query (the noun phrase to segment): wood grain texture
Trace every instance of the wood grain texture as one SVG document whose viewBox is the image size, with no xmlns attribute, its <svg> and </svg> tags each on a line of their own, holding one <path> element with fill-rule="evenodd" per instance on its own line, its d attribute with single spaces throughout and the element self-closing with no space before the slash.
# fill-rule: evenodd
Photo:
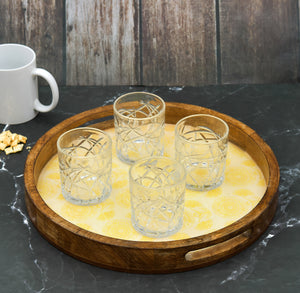
<svg viewBox="0 0 300 293">
<path fill-rule="evenodd" d="M 131 241 L 108 237 L 85 230 L 65 220 L 48 207 L 40 196 L 36 186 L 41 170 L 49 160 L 56 152 L 56 143 L 58 136 L 67 130 L 105 117 L 111 120 L 95 124 L 102 130 L 114 126 L 111 117 L 114 111 L 112 105 L 97 108 L 83 112 L 65 120 L 51 129 L 40 138 L 30 152 L 26 161 L 24 176 L 25 188 L 25 199 L 28 212 L 30 218 L 40 233 L 52 244 L 66 253 L 83 261 L 106 268 L 122 271 L 144 273 L 166 273 L 189 270 L 213 264 L 236 254 L 251 244 L 263 233 L 270 223 L 275 213 L 277 204 L 277 192 L 279 184 L 279 169 L 277 161 L 271 149 L 251 128 L 227 115 L 202 107 L 179 103 L 166 103 L 166 123 L 175 123 L 182 117 L 198 113 L 205 113 L 217 116 L 225 120 L 228 124 L 230 131 L 229 139 L 248 152 L 254 159 L 262 171 L 267 183 L 267 189 L 262 199 L 254 209 L 239 220 L 224 228 L 211 233 L 192 238 L 173 241 L 144 242 Z"/>
<path fill-rule="evenodd" d="M 12 0 L 8 1 L 0 1 L 0 17 L 1 21 L 0 30 L 0 43 L 25 43 L 26 39 L 25 34 L 25 19 L 24 12 L 26 8 L 21 1 L 17 0 Z"/>
<path fill-rule="evenodd" d="M 45 69 L 52 73 L 58 83 L 63 83 L 63 12 L 63 1 L 61 0 L 44 1 L 36 0 L 26 1 L 14 0 L 0 1 L 0 15 L 1 19 L 0 40 L 1 43 L 20 43 L 29 46 L 36 52 L 37 58 L 37 66 Z"/>
<path fill-rule="evenodd" d="M 190 85 L 215 84 L 217 79 L 216 56 L 216 34 L 215 11 L 215 1 L 210 1 L 188 0 L 184 1 L 180 0 L 169 1 L 165 0 L 150 0 L 142 2 L 142 53 L 143 83 L 146 85 Z"/>
<path fill-rule="evenodd" d="M 37 65 L 50 71 L 61 85 L 138 85 L 197 86 L 210 84 L 269 83 L 296 82 L 300 75 L 299 70 L 299 0 L 255 0 L 251 1 L 223 0 L 208 1 L 204 0 L 101 0 L 49 0 L 45 1 L 35 0 L 0 0 L 0 43 L 20 43 L 30 46 L 37 52 Z"/>
<path fill-rule="evenodd" d="M 66 27 L 67 41 L 66 45 L 67 57 L 67 85 L 106 85 L 139 84 L 139 11 L 138 0 L 106 0 L 102 1 L 94 0 L 80 1 L 82 0 L 66 0 Z"/>
<path fill-rule="evenodd" d="M 296 81 L 298 68 L 298 48 L 299 44 L 298 15 L 298 8 L 297 1 L 285 0 L 278 1 L 268 0 L 238 1 L 234 0 L 219 0 L 220 12 L 220 43 L 222 75 L 222 83 L 275 83 Z"/>
</svg>

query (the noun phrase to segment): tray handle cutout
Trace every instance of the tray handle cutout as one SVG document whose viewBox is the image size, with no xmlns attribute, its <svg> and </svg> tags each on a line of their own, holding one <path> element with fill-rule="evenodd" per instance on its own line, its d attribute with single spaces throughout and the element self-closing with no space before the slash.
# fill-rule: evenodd
<svg viewBox="0 0 300 293">
<path fill-rule="evenodd" d="M 249 238 L 251 237 L 252 233 L 252 229 L 248 229 L 242 233 L 232 238 L 220 243 L 207 247 L 187 252 L 185 255 L 185 260 L 190 262 L 192 261 L 203 260 L 209 258 L 218 256 L 227 255 L 231 253 L 233 253 L 238 250 L 239 247 L 242 247 L 249 242 Z"/>
</svg>

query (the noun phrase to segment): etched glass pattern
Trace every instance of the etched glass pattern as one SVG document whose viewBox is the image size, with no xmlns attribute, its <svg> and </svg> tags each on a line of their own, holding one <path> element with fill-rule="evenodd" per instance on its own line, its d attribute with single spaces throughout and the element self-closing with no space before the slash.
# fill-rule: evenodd
<svg viewBox="0 0 300 293">
<path fill-rule="evenodd" d="M 62 135 L 58 142 L 58 154 L 62 189 L 62 193 L 65 199 L 75 204 L 84 205 L 96 204 L 104 200 L 110 195 L 111 189 L 111 141 L 107 134 L 99 130 L 90 128 L 78 128 L 70 131 Z"/>
<path fill-rule="evenodd" d="M 213 189 L 221 185 L 224 179 L 224 173 L 226 161 L 228 138 L 228 127 L 225 122 L 216 117 L 208 115 L 201 115 L 205 117 L 200 117 L 196 115 L 182 119 L 176 126 L 175 141 L 176 159 L 183 164 L 187 172 L 186 186 L 190 189 L 197 190 L 208 190 Z"/>
<path fill-rule="evenodd" d="M 114 104 L 114 116 L 116 136 L 116 149 L 118 158 L 122 161 L 131 164 L 138 160 L 147 156 L 158 156 L 163 154 L 164 145 L 163 144 L 164 129 L 165 107 L 164 103 L 162 99 L 152 94 L 142 92 L 138 93 L 134 92 L 120 97 Z"/>
<path fill-rule="evenodd" d="M 130 172 L 130 185 L 132 216 L 132 223 L 135 229 L 146 236 L 153 237 L 164 237 L 175 233 L 181 228 L 184 208 L 185 186 L 185 171 L 182 165 L 175 161 L 165 157 L 152 157 L 154 158 L 141 160 L 131 167 Z"/>
</svg>

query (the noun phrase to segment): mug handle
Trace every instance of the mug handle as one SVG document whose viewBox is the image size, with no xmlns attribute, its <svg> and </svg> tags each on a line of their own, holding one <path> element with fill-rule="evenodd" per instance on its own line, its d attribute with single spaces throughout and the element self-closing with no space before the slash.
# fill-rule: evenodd
<svg viewBox="0 0 300 293">
<path fill-rule="evenodd" d="M 34 109 L 40 112 L 48 112 L 54 109 L 56 106 L 58 102 L 59 98 L 59 92 L 57 84 L 53 76 L 47 71 L 43 69 L 39 68 L 35 68 L 32 72 L 33 75 L 42 77 L 43 78 L 47 81 L 50 87 L 52 94 L 52 101 L 50 105 L 44 105 L 40 102 L 38 98 L 34 101 Z"/>
</svg>

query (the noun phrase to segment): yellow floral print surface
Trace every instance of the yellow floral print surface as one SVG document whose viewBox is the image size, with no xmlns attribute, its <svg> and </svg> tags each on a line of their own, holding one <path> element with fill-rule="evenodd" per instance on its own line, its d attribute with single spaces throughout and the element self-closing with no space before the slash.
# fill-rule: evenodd
<svg viewBox="0 0 300 293">
<path fill-rule="evenodd" d="M 121 162 L 116 156 L 114 143 L 115 139 L 114 129 L 105 130 L 111 137 L 113 141 L 112 182 L 112 192 L 109 198 L 103 202 L 92 206 L 77 206 L 66 201 L 62 196 L 60 182 L 57 154 L 44 167 L 40 175 L 37 186 L 39 193 L 47 205 L 55 212 L 68 221 L 86 230 L 106 236 L 135 241 L 153 241 L 176 240 L 199 236 L 218 230 L 236 221 L 248 213 L 256 206 L 263 196 L 266 189 L 266 183 L 261 171 L 253 159 L 244 151 L 230 142 L 226 161 L 225 180 L 221 186 L 213 190 L 205 192 L 186 190 L 183 225 L 180 231 L 169 237 L 157 239 L 146 237 L 135 231 L 131 224 L 131 218 L 130 196 L 128 180 L 129 165 Z M 174 157 L 174 125 L 166 124 L 165 129 L 165 156 Z"/>
</svg>

